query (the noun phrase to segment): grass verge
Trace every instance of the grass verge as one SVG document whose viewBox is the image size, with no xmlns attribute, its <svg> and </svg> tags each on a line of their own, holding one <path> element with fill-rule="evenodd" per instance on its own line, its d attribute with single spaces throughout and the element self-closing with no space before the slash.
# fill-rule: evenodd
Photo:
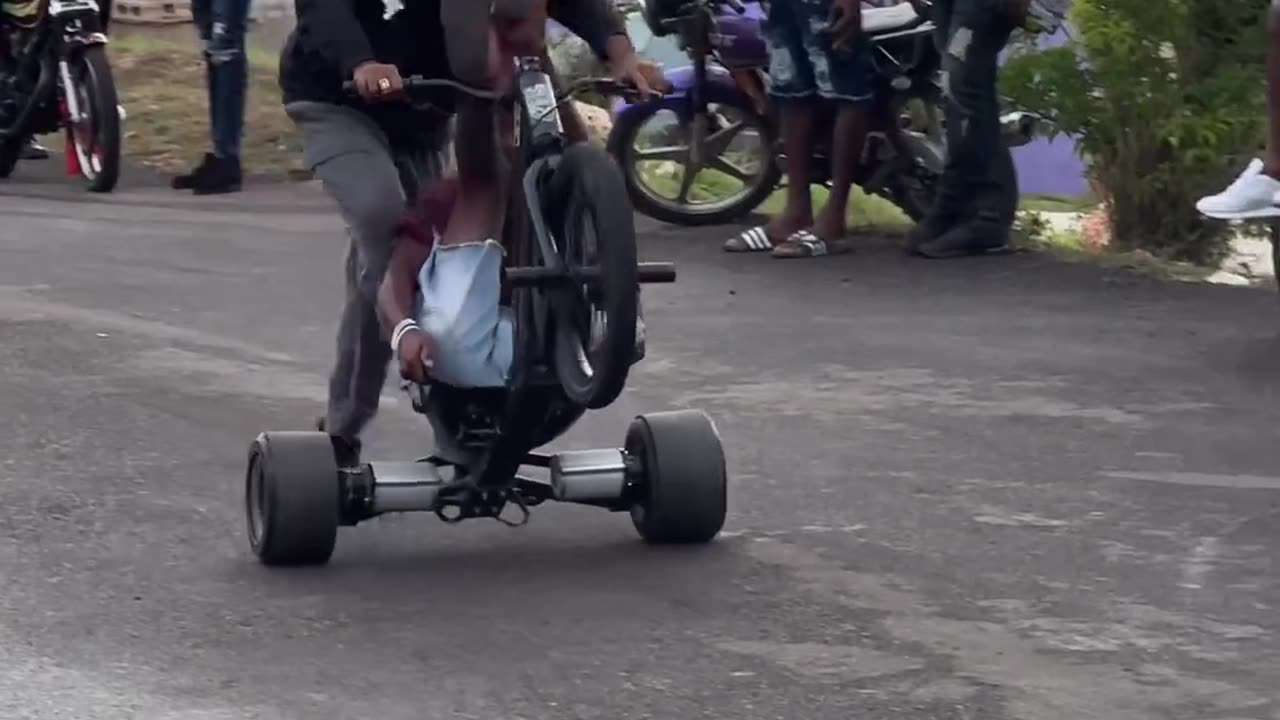
<svg viewBox="0 0 1280 720">
<path fill-rule="evenodd" d="M 1188 282 L 1203 282 L 1214 273 L 1214 269 L 1160 258 L 1144 250 L 1120 251 L 1112 249 L 1091 247 L 1085 243 L 1079 230 L 1057 230 L 1034 211 L 1025 211 L 1020 214 L 1014 229 L 1014 243 L 1024 250 L 1048 254 L 1066 262 L 1085 263 L 1111 269 L 1121 269 L 1169 280 Z"/>
<path fill-rule="evenodd" d="M 169 174 L 185 171 L 210 147 L 204 60 L 196 44 L 131 35 L 113 38 L 108 50 L 121 103 L 127 112 L 123 147 L 126 160 Z M 246 175 L 283 177 L 301 171 L 301 144 L 291 121 L 285 116 L 277 80 L 277 57 L 253 48 L 248 53 L 250 76 L 246 109 L 242 159 Z M 58 146 L 60 139 L 49 139 L 51 145 Z"/>
<path fill-rule="evenodd" d="M 855 186 L 851 195 L 847 216 L 850 228 L 875 228 L 891 232 L 904 231 L 912 225 L 910 219 L 892 203 L 877 196 L 867 194 Z M 729 196 L 741 190 L 742 184 L 737 180 L 714 170 L 703 170 L 696 179 L 690 193 L 692 200 L 704 202 Z M 681 178 L 676 174 L 665 174 L 658 172 L 645 172 L 645 184 L 664 197 L 673 198 L 678 195 Z M 785 202 L 785 190 L 778 190 L 771 194 L 754 212 L 762 214 L 773 214 L 781 210 Z M 813 186 L 810 191 L 815 210 L 820 209 L 826 203 L 829 192 L 825 187 Z"/>
</svg>

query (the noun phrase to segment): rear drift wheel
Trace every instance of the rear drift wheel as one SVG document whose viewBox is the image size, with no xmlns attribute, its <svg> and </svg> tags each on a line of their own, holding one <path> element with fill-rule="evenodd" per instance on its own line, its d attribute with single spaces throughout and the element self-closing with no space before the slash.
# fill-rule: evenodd
<svg viewBox="0 0 1280 720">
<path fill-rule="evenodd" d="M 270 566 L 324 565 L 334 552 L 339 523 L 340 484 L 338 468 L 329 436 L 321 432 L 279 432 L 261 434 L 252 444 L 249 455 L 245 495 L 250 546 L 261 563 Z"/>
<path fill-rule="evenodd" d="M 633 420 L 626 436 L 625 447 L 627 453 L 642 464 L 642 481 L 639 495 L 630 508 L 634 527 L 645 541 L 652 544 L 696 544 L 709 542 L 717 536 L 723 527 L 727 512 L 727 470 L 721 439 L 711 419 L 701 411 L 686 410 L 642 415 Z"/>
</svg>

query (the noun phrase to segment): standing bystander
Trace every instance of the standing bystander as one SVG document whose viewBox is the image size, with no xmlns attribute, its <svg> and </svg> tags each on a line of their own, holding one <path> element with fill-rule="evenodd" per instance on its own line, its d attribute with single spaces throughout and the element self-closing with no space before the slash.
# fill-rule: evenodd
<svg viewBox="0 0 1280 720">
<path fill-rule="evenodd" d="M 249 20 L 250 0 L 192 0 L 192 12 L 200 38 L 204 44 L 211 149 L 195 169 L 174 179 L 171 186 L 175 189 L 191 190 L 198 195 L 238 192 L 241 188 L 242 170 L 240 155 L 248 80 L 248 68 L 245 45 L 245 36 Z"/>
<path fill-rule="evenodd" d="M 1206 216 L 1222 219 L 1240 219 L 1274 217 L 1280 214 L 1280 0 L 1272 0 L 1268 14 L 1268 47 L 1266 63 L 1266 93 L 1268 109 L 1268 131 L 1264 156 L 1252 160 L 1240 176 L 1222 192 L 1201 199 L 1197 204 L 1197 209 Z"/>
<path fill-rule="evenodd" d="M 932 8 L 944 79 L 947 156 L 936 205 L 908 237 L 908 249 L 912 254 L 935 259 L 976 255 L 1006 247 L 1017 210 L 1019 191 L 1012 156 L 1001 137 L 998 80 L 999 57 L 1014 30 L 1023 25 L 1042 32 L 1059 23 L 1071 0 L 934 0 Z"/>
<path fill-rule="evenodd" d="M 787 184 L 785 208 L 764 226 L 747 230 L 725 242 L 724 249 L 730 252 L 771 251 L 775 257 L 810 257 L 847 251 L 847 207 L 867 129 L 866 101 L 872 96 L 870 51 L 861 36 L 862 22 L 860 0 L 771 0 L 765 27 L 770 56 L 771 95 L 779 102 Z M 814 215 L 809 180 L 819 99 L 838 102 L 839 109 L 831 141 L 832 185 L 825 207 Z"/>
</svg>

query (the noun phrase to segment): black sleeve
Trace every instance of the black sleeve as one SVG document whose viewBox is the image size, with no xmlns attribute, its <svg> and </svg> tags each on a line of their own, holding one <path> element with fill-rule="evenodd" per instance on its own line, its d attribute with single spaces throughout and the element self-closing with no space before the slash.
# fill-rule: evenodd
<svg viewBox="0 0 1280 720">
<path fill-rule="evenodd" d="M 355 14 L 352 0 L 296 0 L 297 25 L 300 33 L 313 40 L 315 49 L 323 56 L 338 66 L 345 77 L 350 77 L 356 67 L 361 64 L 375 59 L 371 44 Z"/>
<path fill-rule="evenodd" d="M 550 17 L 584 40 L 601 60 L 605 59 L 608 39 L 616 35 L 627 35 L 624 21 L 611 0 L 555 0 L 550 13 Z"/>
</svg>

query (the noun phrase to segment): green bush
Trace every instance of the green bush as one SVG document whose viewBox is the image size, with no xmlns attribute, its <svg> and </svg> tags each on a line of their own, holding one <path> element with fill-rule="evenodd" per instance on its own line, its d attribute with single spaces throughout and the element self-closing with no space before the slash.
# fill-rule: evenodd
<svg viewBox="0 0 1280 720">
<path fill-rule="evenodd" d="M 1265 135 L 1264 61 L 1266 0 L 1075 0 L 1071 15 L 1071 42 L 1061 48 L 1038 49 L 1018 42 L 1002 74 L 1002 90 L 1018 106 L 1050 116 L 1058 130 L 1076 137 L 1093 180 L 1103 192 L 1112 228 L 1113 242 L 1123 250 L 1141 248 L 1170 259 L 1212 264 L 1223 255 L 1229 231 L 1224 224 L 1204 220 L 1193 207 L 1199 197 L 1222 189 L 1259 150 Z"/>
</svg>

